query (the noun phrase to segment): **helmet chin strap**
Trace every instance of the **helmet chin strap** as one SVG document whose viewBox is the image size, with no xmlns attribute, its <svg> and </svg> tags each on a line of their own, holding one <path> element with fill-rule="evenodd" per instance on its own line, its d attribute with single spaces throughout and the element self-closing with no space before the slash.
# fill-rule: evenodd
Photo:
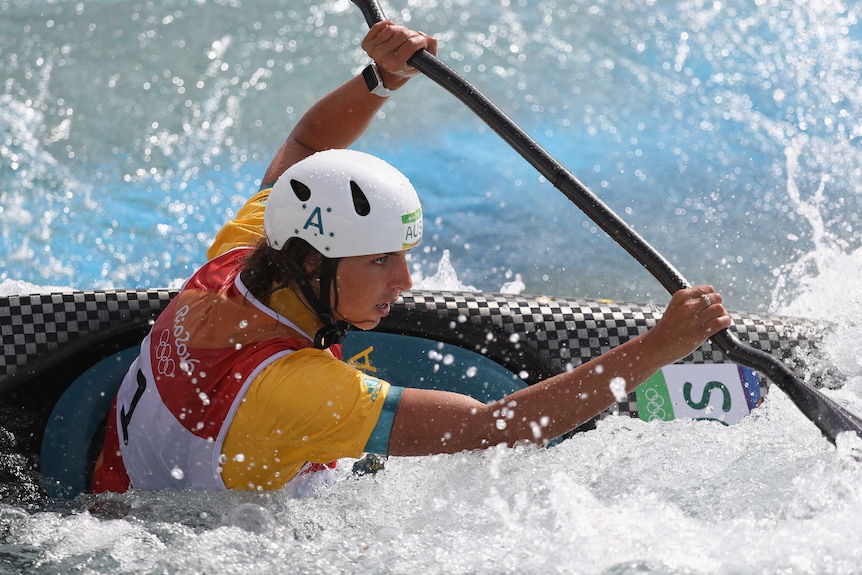
<svg viewBox="0 0 862 575">
<path fill-rule="evenodd" d="M 323 325 L 314 336 L 314 347 L 320 349 L 327 349 L 332 345 L 341 343 L 345 337 L 350 325 L 348 322 L 335 320 L 333 311 L 331 307 L 331 290 L 337 266 L 339 260 L 323 257 L 319 279 L 319 285 L 320 297 L 316 295 L 305 277 L 299 278 L 298 283 L 301 291 L 308 302 L 317 314 Z"/>
</svg>

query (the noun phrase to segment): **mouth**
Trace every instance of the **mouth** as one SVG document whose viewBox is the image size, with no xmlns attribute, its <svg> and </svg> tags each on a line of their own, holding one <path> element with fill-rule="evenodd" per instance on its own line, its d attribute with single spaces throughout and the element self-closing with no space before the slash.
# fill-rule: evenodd
<svg viewBox="0 0 862 575">
<path fill-rule="evenodd" d="M 382 316 L 387 316 L 390 312 L 391 307 L 391 303 L 389 302 L 384 302 L 386 303 L 377 304 L 376 307 L 378 309 Z"/>
</svg>

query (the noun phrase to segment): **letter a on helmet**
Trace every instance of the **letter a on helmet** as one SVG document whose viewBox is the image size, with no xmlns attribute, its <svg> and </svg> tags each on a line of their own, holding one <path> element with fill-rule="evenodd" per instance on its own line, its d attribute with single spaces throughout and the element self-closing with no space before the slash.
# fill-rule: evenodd
<svg viewBox="0 0 862 575">
<path fill-rule="evenodd" d="M 273 186 L 264 213 L 265 234 L 270 247 L 281 249 L 290 238 L 297 237 L 305 240 L 326 257 L 338 258 L 400 251 L 418 245 L 422 236 L 422 212 L 417 193 L 406 177 L 385 161 L 365 153 L 349 150 L 327 150 L 312 155 L 288 168 Z"/>
</svg>

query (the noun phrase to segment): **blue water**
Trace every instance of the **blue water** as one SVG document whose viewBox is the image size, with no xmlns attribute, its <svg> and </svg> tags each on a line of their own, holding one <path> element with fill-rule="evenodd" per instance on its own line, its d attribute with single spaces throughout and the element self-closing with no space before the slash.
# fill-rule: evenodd
<svg viewBox="0 0 862 575">
<path fill-rule="evenodd" d="M 833 397 L 861 413 L 857 319 L 860 302 L 860 238 L 862 7 L 836 1 L 638 1 L 414 0 L 387 5 L 387 14 L 440 38 L 440 57 L 479 88 L 648 240 L 692 282 L 715 284 L 733 309 L 797 314 L 836 321 L 829 352 L 851 378 Z M 393 462 L 382 479 L 343 483 L 320 498 L 297 501 L 279 493 L 245 508 L 248 496 L 132 494 L 133 517 L 112 521 L 83 513 L 28 512 L 14 506 L 0 508 L 3 563 L 37 572 L 272 572 L 290 565 L 307 572 L 326 566 L 339 572 L 853 573 L 859 568 L 860 467 L 847 451 L 833 450 L 779 392 L 773 392 L 759 415 L 727 430 L 694 423 L 657 426 L 619 420 L 549 451 L 517 450 Z M 350 2 L 178 1 L 157 2 L 0 0 L 0 289 L 9 292 L 47 286 L 118 288 L 175 285 L 200 263 L 213 236 L 256 186 L 272 155 L 304 109 L 367 63 L 359 44 L 366 26 Z M 446 251 L 458 284 L 493 291 L 519 278 L 526 293 L 664 302 L 668 299 L 655 280 L 454 98 L 425 78 L 418 78 L 391 99 L 357 147 L 390 160 L 412 179 L 425 204 L 427 239 L 412 257 L 416 278 L 436 279 Z"/>
<path fill-rule="evenodd" d="M 831 242 L 849 250 L 858 246 L 859 29 L 854 11 L 828 1 L 778 7 L 773 3 L 520 3 L 413 2 L 403 18 L 440 36 L 442 59 L 482 90 L 695 283 L 713 283 L 728 295 L 736 309 L 763 310 L 771 304 L 775 275 L 814 248 L 810 224 L 785 192 L 789 176 L 799 184 L 802 202 L 812 202 L 820 181 L 827 180 L 824 198 L 816 203 Z M 0 259 L 3 277 L 84 289 L 175 284 L 199 264 L 214 233 L 256 185 L 272 155 L 302 110 L 361 67 L 366 60 L 358 45 L 364 26 L 350 2 L 292 3 L 289 8 L 262 2 L 4 2 L 0 58 L 5 79 L 0 97 Z M 599 296 L 638 301 L 665 296 L 652 278 L 454 98 L 426 79 L 418 79 L 384 108 L 381 119 L 357 146 L 391 160 L 412 178 L 425 203 L 431 236 L 415 265 L 430 274 L 446 248 L 466 284 L 494 291 L 513 274 L 520 274 L 529 293 Z M 802 147 L 800 169 L 788 175 L 784 152 L 796 139 Z"/>
</svg>

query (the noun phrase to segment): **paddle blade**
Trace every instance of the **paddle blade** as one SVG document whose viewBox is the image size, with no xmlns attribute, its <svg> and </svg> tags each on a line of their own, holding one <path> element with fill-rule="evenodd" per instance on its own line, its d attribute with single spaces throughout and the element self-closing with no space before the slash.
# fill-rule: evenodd
<svg viewBox="0 0 862 575">
<path fill-rule="evenodd" d="M 851 430 L 862 439 L 862 419 L 848 411 L 820 392 L 799 379 L 788 367 L 768 353 L 743 344 L 730 331 L 724 330 L 711 338 L 712 343 L 716 345 L 731 361 L 748 366 L 764 374 L 780 389 L 784 392 L 804 415 L 816 425 L 827 439 L 834 444 L 838 435 Z"/>
</svg>

